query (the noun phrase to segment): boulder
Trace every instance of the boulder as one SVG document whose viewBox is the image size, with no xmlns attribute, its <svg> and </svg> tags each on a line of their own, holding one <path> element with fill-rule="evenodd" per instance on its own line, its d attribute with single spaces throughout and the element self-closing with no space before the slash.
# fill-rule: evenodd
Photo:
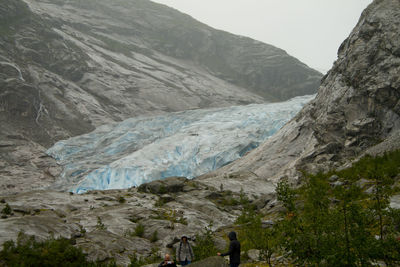
<svg viewBox="0 0 400 267">
<path fill-rule="evenodd" d="M 143 184 L 139 186 L 138 191 L 141 192 L 157 194 L 161 194 L 172 193 L 182 192 L 186 181 L 188 181 L 188 179 L 184 177 L 172 177 L 162 180 L 158 180 Z"/>
<path fill-rule="evenodd" d="M 248 256 L 250 261 L 254 262 L 259 261 L 260 257 L 260 251 L 255 249 L 250 249 L 247 253 Z"/>
</svg>

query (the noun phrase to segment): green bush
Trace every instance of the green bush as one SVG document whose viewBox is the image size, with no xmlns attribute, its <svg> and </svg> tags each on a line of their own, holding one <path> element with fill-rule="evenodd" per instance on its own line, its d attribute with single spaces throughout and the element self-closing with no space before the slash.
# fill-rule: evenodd
<svg viewBox="0 0 400 267">
<path fill-rule="evenodd" d="M 278 250 L 279 244 L 279 238 L 278 240 L 279 231 L 272 226 L 268 228 L 262 225 L 262 216 L 256 212 L 256 207 L 248 202 L 243 205 L 242 214 L 237 218 L 236 223 L 240 225 L 239 235 L 241 238 L 241 247 L 243 251 L 247 251 L 251 249 L 256 249 L 260 251 L 260 256 L 259 260 L 267 261 L 271 267 L 271 260 L 272 254 Z"/>
<path fill-rule="evenodd" d="M 165 205 L 165 203 L 164 199 L 160 197 L 155 203 L 155 207 L 161 207 Z"/>
<path fill-rule="evenodd" d="M 126 202 L 126 200 L 123 196 L 119 196 L 118 198 L 118 202 L 122 204 Z"/>
<path fill-rule="evenodd" d="M 211 229 L 212 225 L 211 224 L 207 227 L 205 227 L 205 231 L 201 234 L 197 234 L 196 237 L 196 244 L 193 248 L 193 252 L 195 256 L 195 260 L 201 260 L 209 257 L 214 256 L 217 254 L 217 250 L 215 246 L 213 233 Z"/>
<path fill-rule="evenodd" d="M 130 256 L 130 261 L 131 259 L 130 265 L 129 263 L 128 267 L 139 267 L 144 265 L 147 264 L 146 260 L 143 258 L 136 255 L 136 253 L 134 253 L 134 254 Z"/>
<path fill-rule="evenodd" d="M 20 232 L 16 244 L 12 241 L 8 241 L 3 244 L 3 249 L 0 253 L 0 265 L 4 264 L 6 266 L 87 266 L 94 263 L 89 263 L 86 258 L 81 249 L 73 246 L 70 240 L 64 238 L 56 239 L 52 239 L 42 242 L 37 242 L 34 237 L 28 237 Z"/>
<path fill-rule="evenodd" d="M 5 206 L 2 210 L 1 213 L 5 215 L 9 215 L 12 214 L 12 210 L 8 203 L 7 202 Z"/>
<path fill-rule="evenodd" d="M 150 243 L 151 242 L 153 243 L 159 240 L 158 236 L 158 232 L 159 231 L 155 230 L 152 235 L 150 239 Z"/>
<path fill-rule="evenodd" d="M 144 235 L 145 228 L 143 224 L 139 223 L 135 228 L 134 234 L 136 235 L 134 236 L 143 237 Z"/>
</svg>

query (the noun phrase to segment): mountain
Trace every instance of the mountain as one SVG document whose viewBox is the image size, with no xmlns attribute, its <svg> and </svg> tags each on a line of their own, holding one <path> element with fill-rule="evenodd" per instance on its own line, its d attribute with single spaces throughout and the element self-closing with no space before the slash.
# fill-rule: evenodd
<svg viewBox="0 0 400 267">
<path fill-rule="evenodd" d="M 400 147 L 399 122 L 400 58 L 400 5 L 398 0 L 375 0 L 364 12 L 355 28 L 339 49 L 338 60 L 324 78 L 315 99 L 273 136 L 257 148 L 240 159 L 214 172 L 190 180 L 180 177 L 165 179 L 122 190 L 91 191 L 83 195 L 49 190 L 33 191 L 11 195 L 3 192 L 0 202 L 0 208 L 5 209 L 9 205 L 9 212 L 2 215 L 0 227 L 0 243 L 16 237 L 20 231 L 44 239 L 53 236 L 69 237 L 88 254 L 89 258 L 104 261 L 113 258 L 121 265 L 129 265 L 129 256 L 134 254 L 150 258 L 154 250 L 161 253 L 170 252 L 179 244 L 179 238 L 183 233 L 192 236 L 201 232 L 206 227 L 216 232 L 218 250 L 226 248 L 226 235 L 242 211 L 243 206 L 239 203 L 247 196 L 258 212 L 276 212 L 281 208 L 272 193 L 278 180 L 285 176 L 293 182 L 301 182 L 298 171 L 302 169 L 310 171 L 326 170 L 332 167 L 342 167 L 365 153 L 377 154 Z M 18 66 L 1 65 L 16 77 L 11 80 L 23 88 Z M 2 157 L 4 149 L 14 149 L 13 144 L 1 140 Z M 145 226 L 142 238 L 134 234 L 138 225 Z M 157 232 L 159 240 L 150 243 L 152 235 Z M 22 136 L 16 135 L 13 140 L 23 143 Z M 14 150 L 15 156 L 24 156 L 23 151 Z M 26 71 L 22 71 L 22 79 L 27 79 Z M 261 226 L 268 226 L 271 222 L 263 221 Z M 51 160 L 38 156 L 37 161 Z M 397 194 L 397 208 L 400 202 Z M 288 213 L 288 220 L 293 217 Z M 276 213 L 271 215 L 276 219 Z M 359 181 L 364 184 L 369 182 Z"/>
<path fill-rule="evenodd" d="M 258 177 L 276 182 L 281 178 L 286 176 L 295 181 L 301 176 L 299 170 L 314 172 L 340 167 L 366 153 L 375 154 L 396 149 L 400 147 L 400 32 L 400 5 L 398 0 L 375 0 L 362 14 L 358 23 L 349 36 L 341 45 L 338 52 L 338 58 L 333 67 L 324 77 L 318 91 L 316 98 L 312 101 L 276 134 L 265 143 L 241 159 L 207 176 L 214 180 L 216 175 L 224 175 L 231 172 L 253 171 Z"/>
<path fill-rule="evenodd" d="M 51 0 L 5 0 L 0 2 L 0 119 L 2 126 L 0 132 L 1 167 L 2 191 L 13 192 L 43 187 L 53 182 L 60 170 L 54 161 L 42 153 L 56 141 L 88 132 L 101 125 L 141 115 L 154 115 L 191 109 L 218 107 L 285 100 L 294 96 L 314 93 L 322 75 L 303 64 L 280 49 L 248 38 L 213 29 L 171 8 L 145 0 L 128 1 L 124 0 L 111 1 L 101 0 Z M 16 183 L 15 177 L 21 181 Z"/>
</svg>

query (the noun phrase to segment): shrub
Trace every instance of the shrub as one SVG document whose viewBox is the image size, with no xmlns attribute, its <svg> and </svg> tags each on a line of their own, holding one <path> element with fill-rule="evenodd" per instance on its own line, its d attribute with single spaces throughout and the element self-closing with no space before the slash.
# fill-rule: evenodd
<svg viewBox="0 0 400 267">
<path fill-rule="evenodd" d="M 64 238 L 56 239 L 52 239 L 42 242 L 37 242 L 34 237 L 28 237 L 24 234 L 20 233 L 17 240 L 17 245 L 12 241 L 8 241 L 3 244 L 3 249 L 0 253 L 0 262 L 5 264 L 5 266 L 88 266 L 89 264 L 85 256 L 80 248 L 77 248 L 72 245 L 70 240 Z M 91 266 L 94 266 L 93 262 Z"/>
<path fill-rule="evenodd" d="M 107 229 L 106 228 L 100 217 L 98 215 L 97 220 L 97 222 L 96 229 L 103 230 Z"/>
<path fill-rule="evenodd" d="M 148 263 L 146 261 L 145 259 L 141 257 L 136 255 L 136 253 L 134 253 L 134 254 L 130 256 L 130 265 L 129 263 L 128 267 L 139 267 L 144 265 Z"/>
<path fill-rule="evenodd" d="M 143 224 L 139 223 L 135 228 L 134 235 L 139 237 L 143 237 L 144 235 L 145 228 Z"/>
<path fill-rule="evenodd" d="M 241 215 L 238 218 L 236 222 L 237 223 L 241 224 L 239 233 L 241 237 L 241 243 L 243 251 L 247 251 L 251 249 L 256 249 L 260 251 L 260 260 L 265 260 L 272 266 L 271 262 L 272 254 L 278 250 L 278 231 L 273 227 L 263 227 L 261 219 L 262 219 L 261 215 L 256 214 L 255 209 L 251 204 L 245 205 Z"/>
<path fill-rule="evenodd" d="M 217 250 L 215 246 L 213 233 L 211 229 L 212 225 L 211 223 L 209 226 L 205 227 L 205 231 L 201 234 L 196 235 L 196 244 L 193 248 L 193 252 L 196 260 L 201 260 L 209 257 L 214 256 L 217 254 Z"/>
<path fill-rule="evenodd" d="M 119 196 L 118 198 L 118 202 L 122 204 L 126 202 L 126 200 L 123 196 Z"/>
<path fill-rule="evenodd" d="M 7 215 L 8 215 L 12 214 L 12 210 L 8 203 L 7 202 L 5 206 L 2 210 L 1 213 Z"/>
<path fill-rule="evenodd" d="M 155 203 L 156 208 L 157 207 L 161 207 L 165 205 L 165 203 L 164 199 L 160 197 Z"/>
<path fill-rule="evenodd" d="M 150 242 L 154 243 L 154 242 L 158 241 L 159 237 L 158 239 L 158 232 L 159 231 L 155 230 L 152 235 L 150 239 Z"/>
</svg>

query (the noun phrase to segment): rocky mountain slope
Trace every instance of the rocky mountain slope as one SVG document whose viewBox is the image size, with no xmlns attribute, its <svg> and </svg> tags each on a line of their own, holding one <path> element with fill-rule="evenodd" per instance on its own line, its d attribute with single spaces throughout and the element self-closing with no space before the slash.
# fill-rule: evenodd
<svg viewBox="0 0 400 267">
<path fill-rule="evenodd" d="M 97 126 L 144 114 L 158 114 L 167 112 L 210 107 L 221 107 L 287 99 L 293 96 L 316 92 L 321 75 L 278 48 L 253 40 L 213 29 L 173 9 L 145 0 L 128 1 L 124 0 L 113 1 L 43 0 L 5 0 L 0 2 L 0 119 L 2 126 L 0 132 L 0 177 L 2 181 L 1 191 L 12 192 L 43 187 L 53 182 L 59 171 L 53 161 L 41 153 L 55 141 L 91 131 Z"/>
<path fill-rule="evenodd" d="M 56 141 L 91 131 L 97 126 L 144 114 L 158 114 L 167 112 L 210 107 L 221 107 L 287 99 L 293 96 L 315 92 L 320 80 L 321 75 L 278 48 L 253 40 L 213 29 L 173 9 L 145 0 L 128 1 L 124 0 L 113 1 L 43 0 L 5 0 L 0 2 L 0 117 L 2 126 L 0 132 L 0 177 L 2 181 L 1 190 L 9 193 L 43 187 L 53 182 L 59 171 L 55 163 L 42 152 Z"/>
<path fill-rule="evenodd" d="M 45 238 L 53 234 L 71 237 L 89 253 L 90 257 L 104 260 L 113 255 L 119 264 L 127 264 L 129 255 L 136 249 L 139 255 L 149 256 L 152 247 L 166 252 L 178 242 L 178 238 L 182 233 L 195 234 L 211 222 L 214 228 L 224 232 L 224 227 L 229 226 L 240 212 L 240 205 L 231 205 L 240 199 L 239 192 L 246 194 L 260 210 L 269 210 L 276 204 L 270 194 L 274 189 L 274 182 L 285 175 L 296 181 L 297 169 L 318 170 L 341 166 L 367 152 L 376 153 L 400 147 L 399 126 L 400 62 L 400 2 L 396 0 L 375 0 L 363 13 L 357 26 L 339 49 L 339 57 L 333 68 L 325 77 L 316 98 L 274 136 L 258 148 L 241 159 L 213 173 L 190 181 L 183 178 L 174 178 L 145 184 L 140 187 L 123 190 L 95 191 L 80 195 L 48 191 L 36 191 L 2 197 L 1 207 L 8 203 L 14 212 L 0 221 L 0 242 L 15 237 L 20 230 Z M 146 225 L 144 237 L 137 237 L 131 233 L 139 223 Z M 160 239 L 152 244 L 149 239 L 156 229 Z M 18 71 L 13 67 L 9 71 L 14 71 L 16 84 L 21 81 Z M 224 247 L 223 239 L 218 239 L 219 246 Z"/>
<path fill-rule="evenodd" d="M 373 154 L 395 149 L 400 147 L 400 7 L 399 0 L 376 0 L 364 11 L 358 23 L 350 35 L 341 45 L 338 52 L 338 58 L 333 67 L 323 79 L 316 98 L 303 108 L 301 112 L 268 141 L 253 151 L 247 156 L 203 178 L 212 180 L 216 179 L 215 175 L 222 176 L 230 172 L 251 171 L 261 178 L 274 181 L 286 176 L 295 180 L 300 177 L 298 170 L 319 171 L 341 166 L 364 153 Z"/>
</svg>

